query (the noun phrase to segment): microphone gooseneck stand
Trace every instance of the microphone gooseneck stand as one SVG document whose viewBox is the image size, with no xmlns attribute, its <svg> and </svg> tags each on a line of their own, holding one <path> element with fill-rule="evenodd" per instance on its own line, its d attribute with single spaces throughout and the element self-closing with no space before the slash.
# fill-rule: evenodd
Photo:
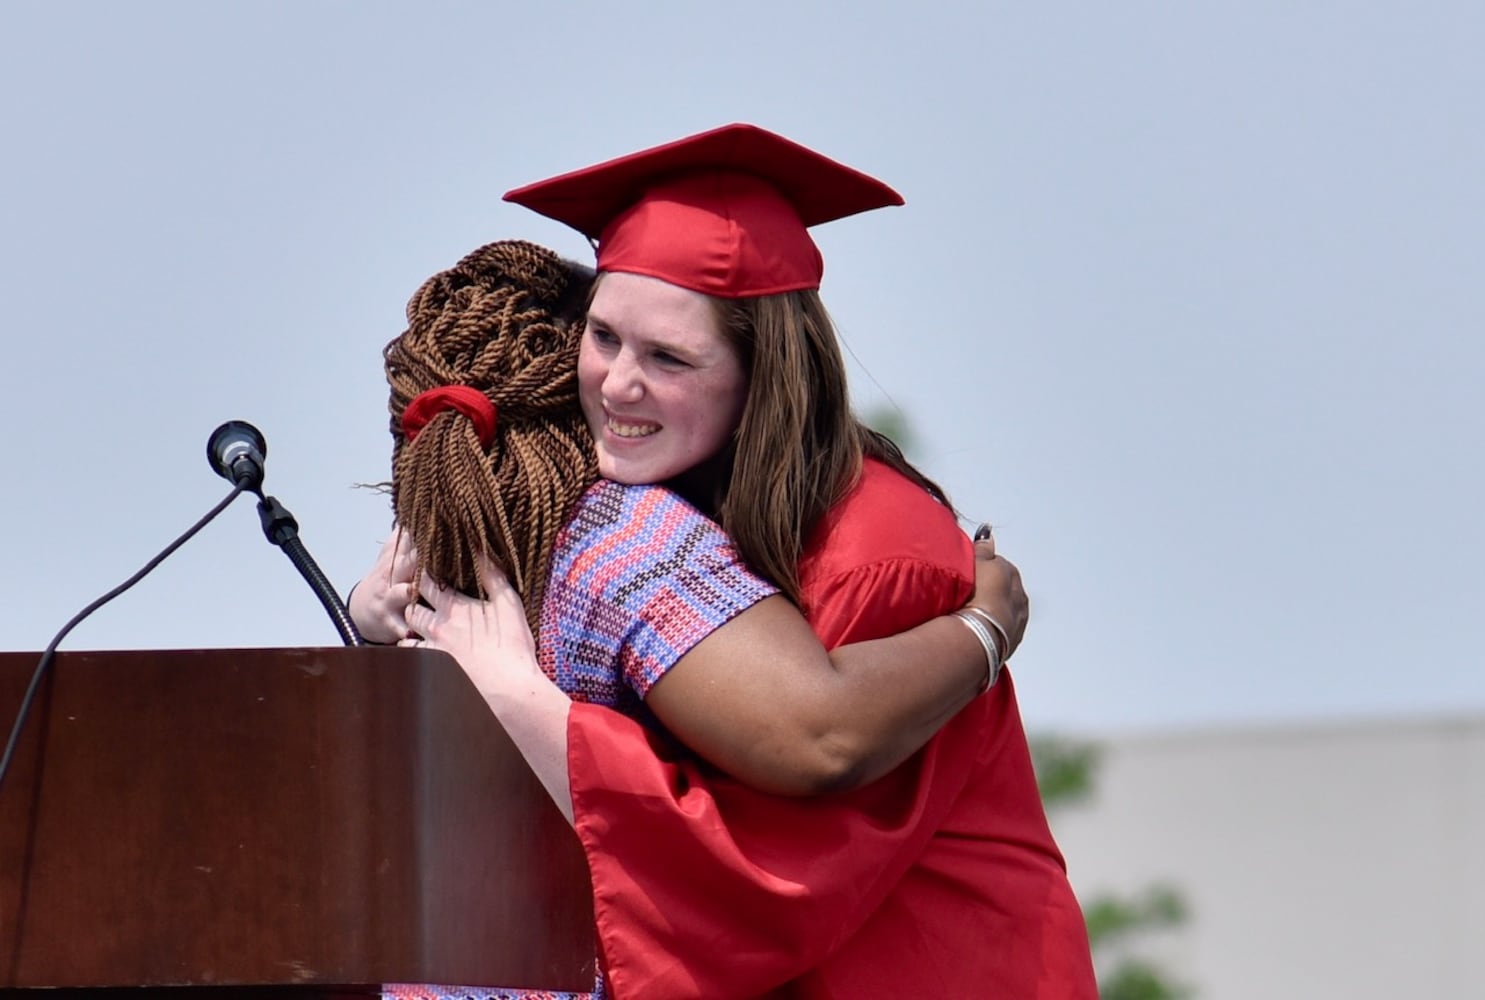
<svg viewBox="0 0 1485 1000">
<path fill-rule="evenodd" d="M 274 497 L 265 495 L 262 488 L 267 447 L 265 439 L 257 428 L 247 422 L 233 420 L 218 426 L 207 442 L 207 458 L 214 471 L 240 488 L 251 492 L 259 498 L 258 508 L 263 531 L 268 541 L 282 550 L 309 585 L 334 623 L 346 646 L 360 646 L 365 644 L 340 597 L 298 538 L 298 524 L 292 514 Z"/>
<path fill-rule="evenodd" d="M 296 519 L 275 497 L 259 494 L 258 510 L 264 533 L 268 541 L 281 549 L 308 584 L 334 623 L 345 645 L 350 646 L 362 646 L 366 644 L 353 622 L 343 601 L 298 537 L 298 525 Z"/>
</svg>

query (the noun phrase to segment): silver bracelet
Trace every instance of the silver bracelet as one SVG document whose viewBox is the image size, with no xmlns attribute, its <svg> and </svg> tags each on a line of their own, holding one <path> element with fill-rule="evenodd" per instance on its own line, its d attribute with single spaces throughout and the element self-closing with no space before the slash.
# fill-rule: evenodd
<svg viewBox="0 0 1485 1000">
<path fill-rule="evenodd" d="M 1001 658 L 993 635 L 988 627 L 967 609 L 961 609 L 951 614 L 962 621 L 973 633 L 985 652 L 987 663 L 986 676 L 979 689 L 980 694 L 989 689 L 997 681 L 1001 668 Z"/>
<path fill-rule="evenodd" d="M 1001 642 L 1000 650 L 1002 663 L 1010 657 L 1011 645 L 1007 631 L 1002 624 L 986 611 L 976 606 L 968 606 L 963 609 L 978 616 L 988 624 L 1000 638 Z"/>
</svg>

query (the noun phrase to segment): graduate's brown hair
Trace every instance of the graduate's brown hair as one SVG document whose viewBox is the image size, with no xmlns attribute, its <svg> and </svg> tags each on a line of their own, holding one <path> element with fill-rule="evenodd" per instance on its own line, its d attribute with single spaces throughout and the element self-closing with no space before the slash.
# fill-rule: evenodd
<svg viewBox="0 0 1485 1000">
<path fill-rule="evenodd" d="M 847 494 L 860 477 L 863 457 L 873 457 L 898 470 L 948 506 L 943 490 L 912 466 L 889 438 L 857 421 L 850 407 L 846 371 L 833 324 L 816 290 L 803 290 L 774 295 L 734 299 L 713 298 L 722 326 L 749 376 L 749 390 L 741 421 L 715 492 L 715 514 L 747 563 L 799 603 L 798 562 L 809 535 L 827 511 Z"/>
</svg>

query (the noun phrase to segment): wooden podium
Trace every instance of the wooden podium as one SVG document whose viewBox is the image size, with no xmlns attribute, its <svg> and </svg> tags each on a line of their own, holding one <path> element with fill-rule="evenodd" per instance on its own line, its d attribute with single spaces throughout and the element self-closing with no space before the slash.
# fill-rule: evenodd
<svg viewBox="0 0 1485 1000">
<path fill-rule="evenodd" d="M 588 991 L 593 983 L 595 946 L 590 884 L 578 841 L 456 663 L 442 653 L 381 647 L 363 648 L 62 653 L 39 693 L 0 795 L 0 988 L 226 987 L 313 994 L 372 992 L 393 981 Z M 0 653 L 0 721 L 8 731 L 39 654 Z"/>
</svg>

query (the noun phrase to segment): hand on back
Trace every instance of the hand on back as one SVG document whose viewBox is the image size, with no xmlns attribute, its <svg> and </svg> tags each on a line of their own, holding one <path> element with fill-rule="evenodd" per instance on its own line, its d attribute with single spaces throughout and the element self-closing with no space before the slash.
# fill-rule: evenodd
<svg viewBox="0 0 1485 1000">
<path fill-rule="evenodd" d="M 482 694 L 488 696 L 504 687 L 508 693 L 512 684 L 530 683 L 539 672 L 535 644 L 520 597 L 502 571 L 486 560 L 480 566 L 481 585 L 485 592 L 484 599 L 470 597 L 439 585 L 424 573 L 418 590 L 423 603 L 407 606 L 404 618 L 411 631 L 421 638 L 403 640 L 401 644 L 442 650 L 454 656 Z"/>
</svg>

